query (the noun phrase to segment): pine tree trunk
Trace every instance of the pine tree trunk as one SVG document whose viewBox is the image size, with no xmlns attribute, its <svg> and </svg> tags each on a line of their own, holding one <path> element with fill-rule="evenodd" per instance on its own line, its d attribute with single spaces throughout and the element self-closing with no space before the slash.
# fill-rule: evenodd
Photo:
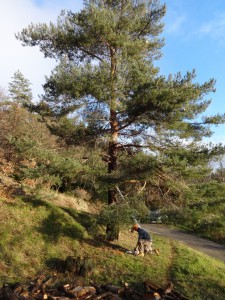
<svg viewBox="0 0 225 300">
<path fill-rule="evenodd" d="M 109 241 L 118 240 L 119 236 L 119 226 L 116 222 L 112 222 L 114 221 L 113 219 L 111 223 L 108 223 L 106 228 L 106 232 L 107 240 Z M 110 205 L 117 202 L 116 193 L 117 193 L 116 189 L 109 189 L 108 192 L 108 205 Z"/>
<path fill-rule="evenodd" d="M 114 48 L 110 46 L 111 66 L 111 96 L 110 113 L 110 117 L 111 137 L 109 143 L 108 153 L 109 157 L 108 170 L 109 175 L 113 171 L 117 170 L 117 148 L 119 129 L 116 110 L 116 103 L 115 86 L 116 64 L 117 64 L 116 57 L 116 52 Z M 119 226 L 116 221 L 117 220 L 111 220 L 111 224 L 107 224 L 106 232 L 108 241 L 112 241 L 118 239 L 119 235 Z M 109 188 L 108 193 L 108 205 L 111 205 L 117 202 L 117 198 L 116 196 L 117 192 L 115 188 Z"/>
<path fill-rule="evenodd" d="M 116 118 L 116 112 L 112 110 L 111 111 L 111 132 L 112 130 L 111 140 L 109 143 L 109 147 L 108 152 L 109 156 L 108 171 L 109 174 L 113 171 L 117 170 L 117 149 L 118 129 L 118 124 Z M 109 223 L 111 224 L 107 224 L 106 232 L 107 238 L 107 240 L 111 241 L 115 240 L 119 238 L 119 225 L 114 222 Z M 117 192 L 115 188 L 109 188 L 108 193 L 108 206 L 117 202 L 117 198 L 116 196 Z"/>
</svg>

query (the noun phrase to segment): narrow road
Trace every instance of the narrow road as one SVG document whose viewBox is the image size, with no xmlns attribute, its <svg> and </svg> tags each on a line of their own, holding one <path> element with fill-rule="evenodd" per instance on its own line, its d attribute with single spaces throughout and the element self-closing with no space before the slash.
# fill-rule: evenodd
<svg viewBox="0 0 225 300">
<path fill-rule="evenodd" d="M 165 225 L 161 224 L 142 224 L 141 226 L 147 230 L 151 233 L 168 237 L 183 243 L 190 247 L 203 252 L 208 255 L 214 258 L 221 260 L 225 263 L 225 246 L 215 243 L 206 239 L 201 238 L 196 236 L 192 234 L 189 234 L 177 229 L 173 229 Z"/>
</svg>

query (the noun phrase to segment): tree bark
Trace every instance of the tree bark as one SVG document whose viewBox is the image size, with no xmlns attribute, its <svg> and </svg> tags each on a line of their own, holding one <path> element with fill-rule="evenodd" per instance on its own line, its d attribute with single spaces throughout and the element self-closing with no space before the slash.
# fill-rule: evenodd
<svg viewBox="0 0 225 300">
<path fill-rule="evenodd" d="M 110 119 L 111 135 L 108 148 L 109 161 L 108 164 L 108 171 L 109 175 L 113 171 L 117 170 L 117 144 L 118 140 L 119 128 L 117 119 L 116 106 L 115 84 L 116 66 L 116 59 L 115 54 L 116 52 L 114 48 L 110 48 L 111 62 L 111 94 L 110 115 Z M 106 233 L 108 241 L 112 241 L 118 239 L 119 235 L 119 226 L 116 221 L 117 220 L 112 220 L 111 224 L 107 224 Z M 116 203 L 117 202 L 117 198 L 116 196 L 117 192 L 115 188 L 110 187 L 108 191 L 108 205 L 111 205 Z"/>
<path fill-rule="evenodd" d="M 116 113 L 115 116 L 115 120 L 111 122 L 112 134 L 112 139 L 109 143 L 109 147 L 108 152 L 109 156 L 108 171 L 109 175 L 113 171 L 117 170 L 117 141 L 116 143 L 118 136 L 118 126 L 116 120 Z M 109 223 L 111 224 L 107 224 L 106 232 L 108 241 L 111 241 L 115 240 L 119 238 L 119 225 L 114 222 Z M 108 205 L 111 205 L 116 203 L 117 202 L 117 198 L 116 196 L 117 192 L 115 188 L 109 188 L 108 193 Z M 115 114 L 111 114 L 112 117 Z"/>
</svg>

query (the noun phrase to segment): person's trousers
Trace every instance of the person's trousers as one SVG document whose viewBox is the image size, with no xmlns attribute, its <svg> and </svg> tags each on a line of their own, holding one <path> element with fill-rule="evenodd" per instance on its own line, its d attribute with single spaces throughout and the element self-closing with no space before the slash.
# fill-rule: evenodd
<svg viewBox="0 0 225 300">
<path fill-rule="evenodd" d="M 146 240 L 140 239 L 142 240 L 138 240 L 138 242 L 135 248 L 135 251 L 139 253 L 136 254 L 143 253 L 152 253 L 152 241 Z"/>
</svg>

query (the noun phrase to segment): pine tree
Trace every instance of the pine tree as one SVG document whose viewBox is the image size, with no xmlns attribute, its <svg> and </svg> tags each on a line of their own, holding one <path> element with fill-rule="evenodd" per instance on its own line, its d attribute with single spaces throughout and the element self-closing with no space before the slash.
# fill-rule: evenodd
<svg viewBox="0 0 225 300">
<path fill-rule="evenodd" d="M 159 37 L 163 29 L 162 19 L 166 11 L 165 5 L 161 5 L 159 0 L 85 0 L 83 9 L 77 13 L 63 11 L 59 17 L 57 23 L 31 25 L 21 31 L 17 36 L 25 45 L 34 46 L 38 45 L 45 56 L 61 60 L 59 64 L 48 79 L 45 85 L 45 100 L 51 108 L 59 115 L 71 112 L 83 119 L 87 125 L 95 129 L 95 135 L 104 139 L 107 149 L 109 182 L 108 197 L 108 205 L 118 204 L 117 191 L 115 187 L 115 180 L 118 176 L 118 159 L 125 154 L 131 164 L 139 154 L 141 149 L 146 149 L 145 154 L 149 154 L 145 166 L 137 167 L 134 173 L 127 172 L 130 178 L 154 172 L 157 158 L 161 165 L 162 157 L 166 159 L 165 147 L 172 149 L 177 147 L 188 148 L 188 144 L 201 141 L 203 137 L 211 135 L 210 125 L 224 123 L 225 117 L 220 115 L 199 119 L 209 105 L 212 100 L 204 100 L 204 97 L 214 91 L 215 81 L 212 79 L 202 84 L 195 83 L 195 72 L 188 72 L 183 77 L 180 73 L 167 77 L 157 75 L 159 70 L 154 66 L 155 60 L 159 59 L 164 41 Z M 110 241 L 118 237 L 119 229 L 115 222 L 107 225 L 107 233 Z"/>
<path fill-rule="evenodd" d="M 14 73 L 14 74 L 8 88 L 10 98 L 16 103 L 21 105 L 30 104 L 32 101 L 32 92 L 30 86 L 31 85 L 28 79 L 25 78 L 22 73 L 19 70 Z"/>
</svg>

